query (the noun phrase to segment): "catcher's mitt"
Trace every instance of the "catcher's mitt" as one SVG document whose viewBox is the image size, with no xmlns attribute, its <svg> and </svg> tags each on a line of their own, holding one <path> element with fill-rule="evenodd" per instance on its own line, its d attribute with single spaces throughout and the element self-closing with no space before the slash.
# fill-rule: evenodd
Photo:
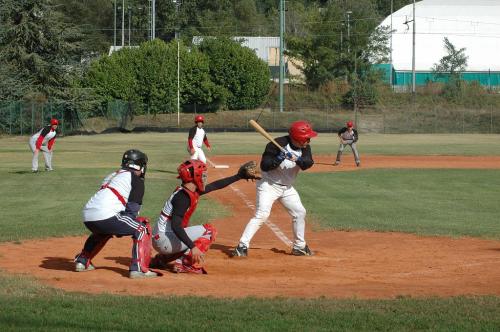
<svg viewBox="0 0 500 332">
<path fill-rule="evenodd" d="M 240 166 L 240 167 L 237 174 L 243 179 L 250 180 L 260 179 L 260 172 L 255 161 L 250 161 Z"/>
</svg>

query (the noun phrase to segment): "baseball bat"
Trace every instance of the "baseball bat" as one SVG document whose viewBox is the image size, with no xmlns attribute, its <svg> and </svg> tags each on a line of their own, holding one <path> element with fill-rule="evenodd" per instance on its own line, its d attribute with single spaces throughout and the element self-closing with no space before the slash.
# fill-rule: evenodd
<svg viewBox="0 0 500 332">
<path fill-rule="evenodd" d="M 259 133 L 267 139 L 277 147 L 284 153 L 286 154 L 287 152 L 283 147 L 279 145 L 269 133 L 255 121 L 252 118 L 249 122 L 252 127 Z"/>
</svg>

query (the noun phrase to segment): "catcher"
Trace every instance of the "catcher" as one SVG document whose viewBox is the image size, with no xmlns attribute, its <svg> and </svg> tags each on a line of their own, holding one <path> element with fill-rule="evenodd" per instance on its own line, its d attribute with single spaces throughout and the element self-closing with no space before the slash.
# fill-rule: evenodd
<svg viewBox="0 0 500 332">
<path fill-rule="evenodd" d="M 200 196 L 216 190 L 222 189 L 235 182 L 242 179 L 259 179 L 256 162 L 252 161 L 248 162 L 241 166 L 235 175 L 223 178 L 206 185 L 207 175 L 207 169 L 206 164 L 198 160 L 191 159 L 180 164 L 177 170 L 182 183 L 174 191 L 166 202 L 161 212 L 157 223 L 153 231 L 153 247 L 158 253 L 151 261 L 150 267 L 159 268 L 165 268 L 168 262 L 175 260 L 173 268 L 175 272 L 182 273 L 207 274 L 206 270 L 203 268 L 204 256 L 215 239 L 217 232 L 216 228 L 210 224 L 188 226 L 190 219 L 196 208 Z"/>
</svg>

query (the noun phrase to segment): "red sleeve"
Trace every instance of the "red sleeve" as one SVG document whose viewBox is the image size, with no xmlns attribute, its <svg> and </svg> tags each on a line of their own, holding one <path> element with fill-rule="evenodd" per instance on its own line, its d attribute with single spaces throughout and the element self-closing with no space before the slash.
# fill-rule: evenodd
<svg viewBox="0 0 500 332">
<path fill-rule="evenodd" d="M 55 142 L 55 137 L 56 139 L 55 135 L 53 138 L 49 140 L 48 145 L 48 150 L 51 151 L 53 146 Z"/>
<path fill-rule="evenodd" d="M 193 142 L 192 138 L 188 138 L 188 145 L 190 149 L 193 149 L 193 147 L 192 140 Z"/>
<path fill-rule="evenodd" d="M 36 149 L 38 150 L 40 149 L 45 136 L 44 136 L 41 134 L 40 134 L 36 142 Z"/>
<path fill-rule="evenodd" d="M 210 147 L 210 144 L 209 144 L 207 136 L 205 134 L 204 139 L 203 141 L 204 143 L 207 147 Z"/>
</svg>

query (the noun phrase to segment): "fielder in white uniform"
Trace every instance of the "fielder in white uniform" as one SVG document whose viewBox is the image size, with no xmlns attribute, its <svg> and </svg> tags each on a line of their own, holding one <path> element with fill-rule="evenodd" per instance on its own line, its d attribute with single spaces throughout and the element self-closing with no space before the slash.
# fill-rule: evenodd
<svg viewBox="0 0 500 332">
<path fill-rule="evenodd" d="M 306 211 L 300 199 L 298 192 L 294 189 L 293 184 L 299 171 L 308 169 L 314 164 L 310 146 L 310 139 L 318 135 L 306 121 L 297 121 L 292 124 L 289 130 L 289 135 L 277 138 L 276 142 L 285 149 L 286 153 L 281 151 L 273 143 L 268 143 L 262 156 L 260 167 L 262 171 L 262 179 L 257 182 L 256 212 L 254 216 L 248 223 L 241 237 L 238 246 L 233 250 L 232 256 L 247 256 L 252 238 L 269 217 L 273 204 L 277 199 L 284 206 L 292 218 L 294 240 L 292 254 L 298 256 L 310 256 L 312 253 L 305 241 L 305 221 Z"/>
<path fill-rule="evenodd" d="M 32 172 L 34 173 L 38 172 L 38 163 L 39 151 L 42 151 L 44 157 L 45 163 L 45 171 L 52 171 L 52 152 L 56 137 L 57 133 L 56 129 L 57 129 L 59 123 L 57 119 L 51 119 L 50 125 L 46 126 L 41 129 L 36 133 L 30 137 L 29 144 L 30 148 L 33 152 L 32 165 Z"/>
<path fill-rule="evenodd" d="M 207 162 L 205 154 L 202 147 L 204 143 L 210 151 L 211 147 L 209 143 L 204 128 L 203 130 L 204 121 L 204 117 L 200 115 L 195 117 L 195 123 L 196 125 L 192 127 L 189 131 L 188 140 L 188 151 L 191 155 L 190 159 L 202 161 L 203 163 Z"/>
</svg>

